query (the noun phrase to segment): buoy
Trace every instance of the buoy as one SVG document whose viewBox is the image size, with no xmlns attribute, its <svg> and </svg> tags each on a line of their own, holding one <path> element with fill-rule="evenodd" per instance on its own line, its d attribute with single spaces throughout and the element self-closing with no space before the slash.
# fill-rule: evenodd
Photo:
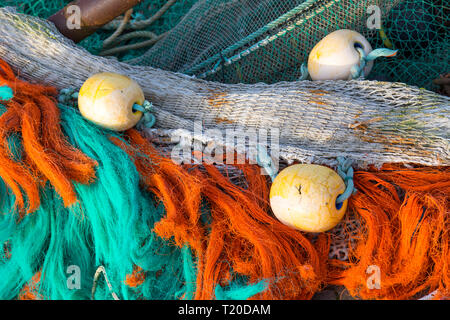
<svg viewBox="0 0 450 320">
<path fill-rule="evenodd" d="M 360 61 L 360 55 L 356 48 L 359 47 L 363 49 L 366 55 L 372 51 L 370 43 L 359 33 L 355 31 L 346 29 L 342 29 L 333 32 L 329 34 L 316 44 L 310 53 L 308 60 L 308 71 L 312 80 L 349 80 L 351 77 L 351 68 L 355 65 L 359 65 Z M 364 74 L 366 78 L 373 66 L 373 61 L 369 61 L 364 68 Z"/>
<path fill-rule="evenodd" d="M 144 94 L 141 88 L 137 82 L 124 75 L 113 73 L 98 73 L 87 79 L 80 90 L 78 98 L 78 106 L 81 113 L 86 119 L 102 127 L 116 131 L 123 131 L 132 128 L 138 123 L 142 116 L 142 112 L 133 110 L 133 105 L 136 104 L 142 105 L 145 100 Z"/>
<path fill-rule="evenodd" d="M 340 176 L 330 168 L 318 165 L 306 164 L 297 164 L 288 167 L 281 171 L 274 180 L 270 192 L 270 204 L 273 212 L 280 221 L 285 224 L 299 230 L 309 232 L 323 232 L 331 229 L 339 223 L 345 214 L 347 206 L 347 200 L 341 203 L 336 203 L 337 197 L 345 191 L 346 187 L 344 182 Z"/>
</svg>

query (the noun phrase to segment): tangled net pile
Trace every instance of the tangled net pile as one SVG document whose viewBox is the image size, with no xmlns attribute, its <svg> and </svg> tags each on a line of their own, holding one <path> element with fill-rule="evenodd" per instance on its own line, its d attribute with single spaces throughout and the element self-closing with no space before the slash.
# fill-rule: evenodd
<svg viewBox="0 0 450 320">
<path fill-rule="evenodd" d="M 437 290 L 436 298 L 448 297 L 450 293 L 450 222 L 448 199 L 450 192 L 450 168 L 387 164 L 382 167 L 356 171 L 354 179 L 358 193 L 350 198 L 348 218 L 340 227 L 341 240 L 336 233 L 328 232 L 315 237 L 291 229 L 274 218 L 268 204 L 268 182 L 255 165 L 246 164 L 238 167 L 241 173 L 239 185 L 231 183 L 227 173 L 207 164 L 177 166 L 134 130 L 119 134 L 100 129 L 84 120 L 73 107 L 56 103 L 57 89 L 20 80 L 5 62 L 0 63 L 0 85 L 8 94 L 0 95 L 0 213 L 0 242 L 5 246 L 0 252 L 0 298 L 45 299 L 90 299 L 93 279 L 97 266 L 104 266 L 114 292 L 121 299 L 242 299 L 253 298 L 276 299 L 308 299 L 329 284 L 344 285 L 352 296 L 368 299 L 409 299 Z M 331 29 L 339 27 L 362 28 L 361 19 L 366 7 L 357 7 L 358 1 L 289 1 L 282 5 L 277 1 L 181 1 L 167 12 L 174 14 L 172 22 L 166 15 L 159 26 L 153 25 L 150 29 L 159 33 L 173 29 L 167 36 L 143 54 L 130 53 L 131 62 L 156 66 L 225 82 L 272 82 L 297 79 L 300 66 L 312 45 Z M 442 45 L 448 44 L 448 36 L 439 29 L 445 8 L 430 1 L 379 1 L 385 17 L 390 17 L 384 29 L 394 47 L 408 44 L 408 39 L 426 35 L 427 49 L 416 38 L 399 59 L 406 62 L 389 65 L 389 61 L 375 64 L 375 75 L 383 74 L 391 79 L 428 86 L 431 79 L 448 66 L 441 54 Z M 419 2 L 437 23 L 426 23 L 427 32 L 422 33 L 418 23 L 414 32 L 409 32 L 411 20 L 395 14 Z M 44 16 L 52 13 L 66 2 L 21 1 L 21 10 Z M 235 54 L 265 38 L 270 33 L 282 35 L 229 63 L 219 53 Z M 367 267 L 377 265 L 382 273 L 381 289 L 374 290 L 367 287 Z M 82 272 L 81 289 L 73 290 L 67 286 L 68 266 L 78 266 Z M 344 241 L 348 250 L 345 260 L 330 255 L 330 248 L 335 241 Z M 295 11 L 250 41 L 239 42 L 290 10 Z M 112 295 L 104 280 L 100 280 L 93 299 L 111 299 Z M 102 30 L 82 44 L 94 50 L 109 33 Z M 290 28 L 297 20 L 302 23 L 317 18 L 322 29 Z M 418 60 L 431 71 L 422 77 L 411 77 Z M 380 40 L 378 32 L 363 32 L 374 45 Z M 350 10 L 339 10 L 344 5 L 360 13 L 353 21 Z M 294 42 L 305 37 L 310 40 L 301 45 Z M 330 9 L 321 14 L 320 8 L 326 4 Z M 327 19 L 334 11 L 337 21 Z M 191 30 L 188 35 L 181 36 L 181 30 Z M 217 15 L 224 17 L 218 27 Z M 215 44 L 204 39 L 220 39 Z M 358 227 L 352 227 L 354 219 L 358 219 Z M 399 42 L 406 33 L 410 38 Z M 221 38 L 213 36 L 221 30 Z"/>
</svg>

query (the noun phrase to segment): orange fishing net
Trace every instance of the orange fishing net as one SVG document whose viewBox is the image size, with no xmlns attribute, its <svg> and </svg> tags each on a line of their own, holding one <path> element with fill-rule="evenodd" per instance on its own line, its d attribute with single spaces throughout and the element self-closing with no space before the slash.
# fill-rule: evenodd
<svg viewBox="0 0 450 320">
<path fill-rule="evenodd" d="M 360 222 L 359 230 L 348 231 L 349 260 L 345 261 L 330 259 L 328 255 L 333 237 L 332 231 L 314 237 L 283 225 L 271 213 L 268 199 L 269 185 L 257 166 L 247 164 L 239 166 L 247 187 L 236 186 L 214 166 L 209 164 L 180 166 L 163 156 L 143 137 L 135 130 L 129 130 L 125 135 L 126 142 L 117 138 L 111 138 L 131 156 L 141 176 L 142 187 L 154 193 L 164 205 L 166 214 L 153 228 L 158 235 L 180 247 L 188 244 L 195 256 L 197 272 L 195 299 L 213 299 L 216 286 L 229 284 L 236 273 L 245 276 L 251 284 L 265 279 L 269 284 L 268 289 L 254 297 L 268 299 L 308 299 L 328 284 L 344 285 L 353 296 L 368 299 L 405 299 L 417 297 L 419 293 L 438 290 L 440 298 L 450 295 L 449 207 L 448 202 L 450 190 L 450 167 L 409 167 L 398 165 L 385 165 L 380 170 L 356 171 L 354 179 L 358 192 L 349 199 L 349 215 Z M 40 205 L 39 186 L 49 180 L 68 206 L 76 201 L 72 180 L 87 184 L 94 178 L 96 163 L 68 143 L 61 130 L 55 89 L 19 81 L 7 64 L 0 61 L 0 82 L 14 89 L 14 99 L 3 102 L 8 109 L 0 118 L 0 175 L 15 194 L 17 206 L 31 213 Z M 19 162 L 6 141 L 14 133 L 21 138 L 24 151 Z M 124 280 L 130 287 L 139 287 L 145 279 L 145 271 L 136 265 L 134 272 Z M 373 288 L 367 284 L 370 266 L 380 269 L 380 288 Z M 39 274 L 23 292 L 20 298 L 36 298 L 32 286 L 39 281 Z M 208 215 L 203 214 L 204 205 L 208 208 Z"/>
<path fill-rule="evenodd" d="M 363 224 L 356 237 L 357 241 L 355 246 L 350 246 L 350 262 L 332 261 L 331 283 L 344 285 L 352 295 L 363 298 L 404 299 L 411 298 L 424 290 L 428 292 L 437 289 L 441 295 L 448 296 L 450 292 L 450 273 L 449 269 L 450 255 L 449 247 L 450 241 L 449 233 L 450 221 L 448 198 L 450 193 L 450 168 L 429 167 L 409 168 L 398 165 L 385 165 L 380 171 L 355 172 L 355 183 L 358 193 L 350 198 L 350 209 Z M 380 288 L 371 288 L 367 284 L 369 266 L 377 266 L 380 271 Z"/>
<path fill-rule="evenodd" d="M 344 285 L 353 296 L 368 299 L 405 299 L 414 297 L 419 293 L 437 289 L 444 296 L 449 294 L 449 224 L 448 197 L 450 189 L 450 168 L 425 167 L 409 169 L 399 165 L 385 165 L 381 170 L 359 171 L 355 173 L 355 183 L 358 193 L 350 199 L 349 214 L 360 220 L 361 228 L 349 236 L 355 245 L 349 244 L 349 260 L 345 262 L 327 257 L 333 232 L 321 234 L 313 245 L 308 236 L 283 225 L 271 215 L 268 205 L 268 185 L 257 167 L 250 165 L 240 165 L 248 184 L 247 190 L 234 185 L 213 166 L 205 164 L 203 172 L 198 166 L 178 166 L 168 159 L 161 157 L 153 147 L 135 131 L 131 130 L 128 135 L 132 144 L 138 147 L 139 152 L 128 151 L 136 160 L 136 165 L 144 179 L 144 184 L 162 200 L 167 210 L 167 216 L 155 225 L 155 231 L 164 238 L 174 237 L 179 246 L 187 243 L 195 250 L 198 261 L 198 271 L 196 299 L 213 299 L 213 290 L 216 284 L 226 284 L 230 279 L 230 269 L 245 275 L 252 281 L 271 279 L 270 289 L 255 298 L 279 298 L 284 299 L 309 298 L 322 287 L 328 284 Z M 211 229 L 207 231 L 201 220 L 199 207 L 202 197 L 206 198 L 211 207 L 212 217 Z M 371 265 L 380 269 L 380 288 L 375 288 L 367 285 Z M 143 151 L 149 158 L 137 155 Z"/>
<path fill-rule="evenodd" d="M 83 183 L 90 183 L 95 177 L 95 162 L 70 145 L 60 129 L 60 112 L 56 102 L 57 89 L 27 82 L 18 79 L 11 68 L 4 61 L 0 60 L 0 84 L 12 88 L 15 96 L 10 100 L 1 102 L 7 107 L 7 111 L 0 116 L 0 176 L 13 192 L 16 198 L 16 205 L 28 213 L 36 210 L 40 206 L 39 191 L 39 186 L 49 181 L 62 198 L 66 206 L 72 205 L 76 200 L 76 195 L 71 180 Z M 24 154 L 20 155 L 15 155 L 8 145 L 8 137 L 14 134 L 21 138 Z"/>
</svg>

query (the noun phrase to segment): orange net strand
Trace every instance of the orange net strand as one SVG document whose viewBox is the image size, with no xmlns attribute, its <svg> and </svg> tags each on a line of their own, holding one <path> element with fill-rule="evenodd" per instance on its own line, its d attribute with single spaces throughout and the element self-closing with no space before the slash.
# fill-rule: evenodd
<svg viewBox="0 0 450 320">
<path fill-rule="evenodd" d="M 449 270 L 450 257 L 449 252 L 449 233 L 450 221 L 448 199 L 450 192 L 450 168 L 426 167 L 410 169 L 399 165 L 385 165 L 380 171 L 355 172 L 355 186 L 358 190 L 357 194 L 350 198 L 349 208 L 362 223 L 361 228 L 354 237 L 357 241 L 355 246 L 349 248 L 350 262 L 330 261 L 333 276 L 331 283 L 344 285 L 353 296 L 365 299 L 407 299 L 414 298 L 418 295 L 438 289 L 441 294 L 448 295 L 450 287 Z M 366 283 L 369 276 L 367 272 L 370 265 L 380 269 L 380 288 L 373 288 Z"/>
<path fill-rule="evenodd" d="M 125 133 L 131 144 L 112 137 L 114 142 L 126 150 L 134 160 L 145 187 L 154 192 L 163 203 L 166 209 L 166 214 L 154 227 L 154 231 L 160 236 L 166 239 L 172 239 L 177 246 L 189 245 L 196 257 L 197 275 L 195 299 L 210 299 L 214 297 L 215 286 L 229 284 L 232 279 L 232 274 L 238 273 L 248 278 L 251 284 L 266 279 L 270 284 L 269 289 L 254 298 L 309 299 L 323 283 L 324 273 L 326 269 L 323 261 L 310 241 L 301 233 L 282 224 L 268 212 L 268 186 L 258 167 L 248 165 L 243 168 L 249 186 L 255 186 L 255 189 L 236 186 L 214 166 L 205 164 L 202 170 L 197 166 L 180 166 L 159 154 L 148 141 L 135 130 L 130 130 Z M 207 203 L 210 212 L 211 223 L 205 223 L 201 211 L 201 202 Z"/>
<path fill-rule="evenodd" d="M 63 199 L 65 206 L 70 206 L 77 201 L 72 181 L 87 184 L 95 179 L 95 167 L 97 163 L 72 146 L 65 137 L 60 126 L 60 112 L 56 101 L 57 89 L 41 85 L 28 83 L 17 78 L 12 70 L 4 61 L 0 60 L 0 84 L 10 86 L 14 92 L 14 96 L 11 100 L 2 102 L 7 107 L 7 111 L 0 116 L 0 176 L 13 192 L 16 198 L 16 206 L 20 209 L 21 215 L 35 211 L 40 206 L 39 191 L 39 185 L 43 184 L 48 180 Z M 22 154 L 15 155 L 9 144 L 9 137 L 16 133 L 21 138 Z"/>
</svg>

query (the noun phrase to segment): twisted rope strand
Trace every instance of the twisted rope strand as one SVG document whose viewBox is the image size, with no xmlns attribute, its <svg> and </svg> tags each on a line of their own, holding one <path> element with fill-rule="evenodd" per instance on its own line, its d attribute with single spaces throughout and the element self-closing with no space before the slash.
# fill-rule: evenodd
<svg viewBox="0 0 450 320">
<path fill-rule="evenodd" d="M 105 48 L 111 45 L 122 33 L 124 31 L 127 24 L 130 21 L 132 12 L 133 12 L 133 9 L 129 9 L 125 14 L 124 18 L 116 30 L 111 36 L 104 40 L 103 44 L 103 48 Z"/>
<path fill-rule="evenodd" d="M 155 38 L 141 42 L 134 44 L 126 45 L 118 47 L 103 51 L 99 53 L 100 56 L 104 56 L 113 55 L 121 52 L 130 50 L 134 50 L 142 48 L 153 45 L 154 44 L 166 36 L 168 32 L 165 32 Z"/>
<path fill-rule="evenodd" d="M 151 17 L 148 19 L 140 21 L 133 21 L 127 22 L 125 27 L 128 31 L 130 29 L 134 30 L 143 29 L 149 26 L 159 19 L 172 5 L 176 3 L 177 0 L 169 0 L 169 1 L 165 3 L 163 7 Z M 116 29 L 121 24 L 122 20 L 113 20 L 113 21 L 107 24 L 103 27 L 103 29 L 110 30 Z"/>
</svg>

